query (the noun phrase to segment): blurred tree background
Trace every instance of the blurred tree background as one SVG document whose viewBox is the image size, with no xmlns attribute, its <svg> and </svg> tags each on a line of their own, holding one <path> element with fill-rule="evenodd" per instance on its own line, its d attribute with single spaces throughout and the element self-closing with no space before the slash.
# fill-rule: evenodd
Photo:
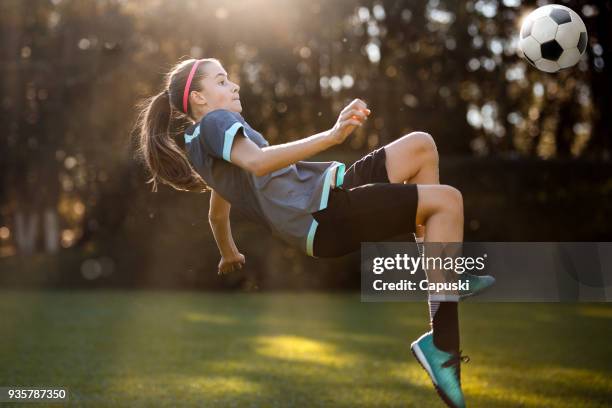
<svg viewBox="0 0 612 408">
<path fill-rule="evenodd" d="M 0 285 L 62 287 L 157 287 L 255 290 L 274 289 L 358 288 L 359 284 L 359 253 L 334 260 L 311 260 L 233 214 L 233 232 L 239 248 L 246 256 L 247 268 L 226 278 L 215 275 L 219 255 L 208 225 L 208 194 L 180 193 L 164 188 L 152 194 L 141 165 L 134 160 L 133 132 L 138 101 L 160 90 L 162 75 L 182 57 L 219 57 L 233 80 L 240 83 L 245 118 L 273 144 L 295 140 L 331 127 L 347 99 L 364 98 L 373 110 L 372 120 L 343 144 L 312 159 L 344 161 L 348 166 L 362 155 L 413 130 L 425 130 L 436 138 L 441 156 L 441 182 L 459 187 L 465 195 L 467 241 L 603 241 L 611 239 L 612 153 L 611 97 L 612 93 L 612 5 L 610 1 L 562 1 L 581 15 L 589 31 L 588 50 L 577 67 L 552 75 L 535 70 L 515 54 L 521 18 L 544 2 L 513 0 L 390 0 L 386 1 L 258 0 L 244 1 L 162 0 L 5 0 L 0 3 L 1 138 L 0 163 Z"/>
</svg>

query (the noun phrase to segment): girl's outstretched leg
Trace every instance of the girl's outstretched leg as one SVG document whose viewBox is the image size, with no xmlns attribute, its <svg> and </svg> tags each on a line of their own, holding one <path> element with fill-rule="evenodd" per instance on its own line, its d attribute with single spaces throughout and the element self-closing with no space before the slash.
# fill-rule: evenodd
<svg viewBox="0 0 612 408">
<path fill-rule="evenodd" d="M 425 225 L 425 232 L 424 241 L 438 243 L 460 243 L 463 239 L 463 202 L 461 194 L 457 189 L 449 186 L 429 185 L 419 187 L 419 206 L 417 210 L 417 225 Z M 428 298 L 430 306 L 430 320 L 433 331 L 434 344 L 443 351 L 455 353 L 459 352 L 459 333 L 457 303 L 459 299 L 459 294 L 446 292 L 442 294 L 430 293 Z M 425 268 L 428 282 L 441 283 L 448 281 L 448 271 Z M 426 255 L 434 257 L 443 255 L 439 245 L 429 247 L 436 253 L 429 253 Z"/>
<path fill-rule="evenodd" d="M 416 358 L 430 376 L 438 392 L 444 401 L 451 407 L 465 407 L 460 378 L 460 363 L 462 359 L 459 352 L 459 332 L 457 303 L 459 299 L 458 293 L 430 294 L 429 299 L 430 303 L 432 331 L 426 333 L 413 343 L 411 348 Z M 417 210 L 416 225 L 425 225 L 425 242 L 449 243 L 460 243 L 463 238 L 463 200 L 460 192 L 453 187 L 441 185 L 418 185 L 419 200 Z M 426 270 L 428 281 L 433 282 L 445 282 L 444 270 L 438 270 L 434 267 Z M 442 256 L 443 253 L 431 253 L 431 249 L 436 252 L 436 246 L 428 249 L 428 257 Z"/>
</svg>

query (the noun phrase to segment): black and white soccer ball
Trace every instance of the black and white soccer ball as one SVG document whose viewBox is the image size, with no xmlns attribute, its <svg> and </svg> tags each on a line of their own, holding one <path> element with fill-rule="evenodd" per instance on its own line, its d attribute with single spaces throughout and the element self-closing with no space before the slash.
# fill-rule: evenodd
<svg viewBox="0 0 612 408">
<path fill-rule="evenodd" d="M 578 63 L 587 46 L 587 32 L 586 27 L 579 15 L 569 8 L 561 5 L 553 4 L 540 7 L 529 14 L 522 23 L 520 34 L 519 49 L 527 60 L 538 69 L 546 72 L 553 73 L 565 68 L 572 67 Z"/>
</svg>

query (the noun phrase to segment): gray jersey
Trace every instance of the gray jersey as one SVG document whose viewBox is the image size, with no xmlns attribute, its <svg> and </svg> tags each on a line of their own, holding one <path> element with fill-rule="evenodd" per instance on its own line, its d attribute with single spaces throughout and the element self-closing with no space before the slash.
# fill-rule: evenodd
<svg viewBox="0 0 612 408">
<path fill-rule="evenodd" d="M 317 222 L 310 213 L 326 208 L 329 194 L 332 184 L 341 185 L 344 176 L 345 164 L 338 162 L 314 162 L 300 161 L 260 177 L 246 171 L 231 162 L 230 157 L 231 148 L 236 137 L 247 137 L 261 148 L 269 146 L 267 140 L 258 132 L 251 128 L 240 114 L 226 110 L 220 109 L 207 113 L 200 122 L 189 127 L 185 133 L 186 150 L 188 157 L 194 168 L 211 188 L 242 213 L 253 221 L 266 227 L 274 234 L 312 257 L 313 242 L 317 227 Z"/>
</svg>

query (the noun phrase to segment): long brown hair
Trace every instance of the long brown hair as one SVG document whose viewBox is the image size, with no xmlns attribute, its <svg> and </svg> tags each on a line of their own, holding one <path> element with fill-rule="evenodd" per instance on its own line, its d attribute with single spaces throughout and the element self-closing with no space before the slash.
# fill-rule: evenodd
<svg viewBox="0 0 612 408">
<path fill-rule="evenodd" d="M 184 113 L 182 107 L 184 90 L 190 71 L 197 60 L 189 59 L 176 64 L 165 76 L 165 85 L 163 90 L 156 95 L 146 99 L 139 104 L 140 115 L 137 124 L 138 133 L 137 140 L 137 153 L 151 174 L 151 178 L 146 183 L 153 183 L 152 191 L 157 191 L 158 182 L 168 185 L 178 190 L 203 192 L 208 190 L 208 186 L 190 164 L 184 150 L 176 143 L 175 138 L 184 131 L 177 124 L 179 118 L 192 123 L 196 120 L 193 116 L 191 107 L 188 103 L 188 112 Z M 190 86 L 190 91 L 202 91 L 200 80 L 206 76 L 204 67 L 208 62 L 220 62 L 213 58 L 202 59 L 198 66 Z"/>
</svg>

